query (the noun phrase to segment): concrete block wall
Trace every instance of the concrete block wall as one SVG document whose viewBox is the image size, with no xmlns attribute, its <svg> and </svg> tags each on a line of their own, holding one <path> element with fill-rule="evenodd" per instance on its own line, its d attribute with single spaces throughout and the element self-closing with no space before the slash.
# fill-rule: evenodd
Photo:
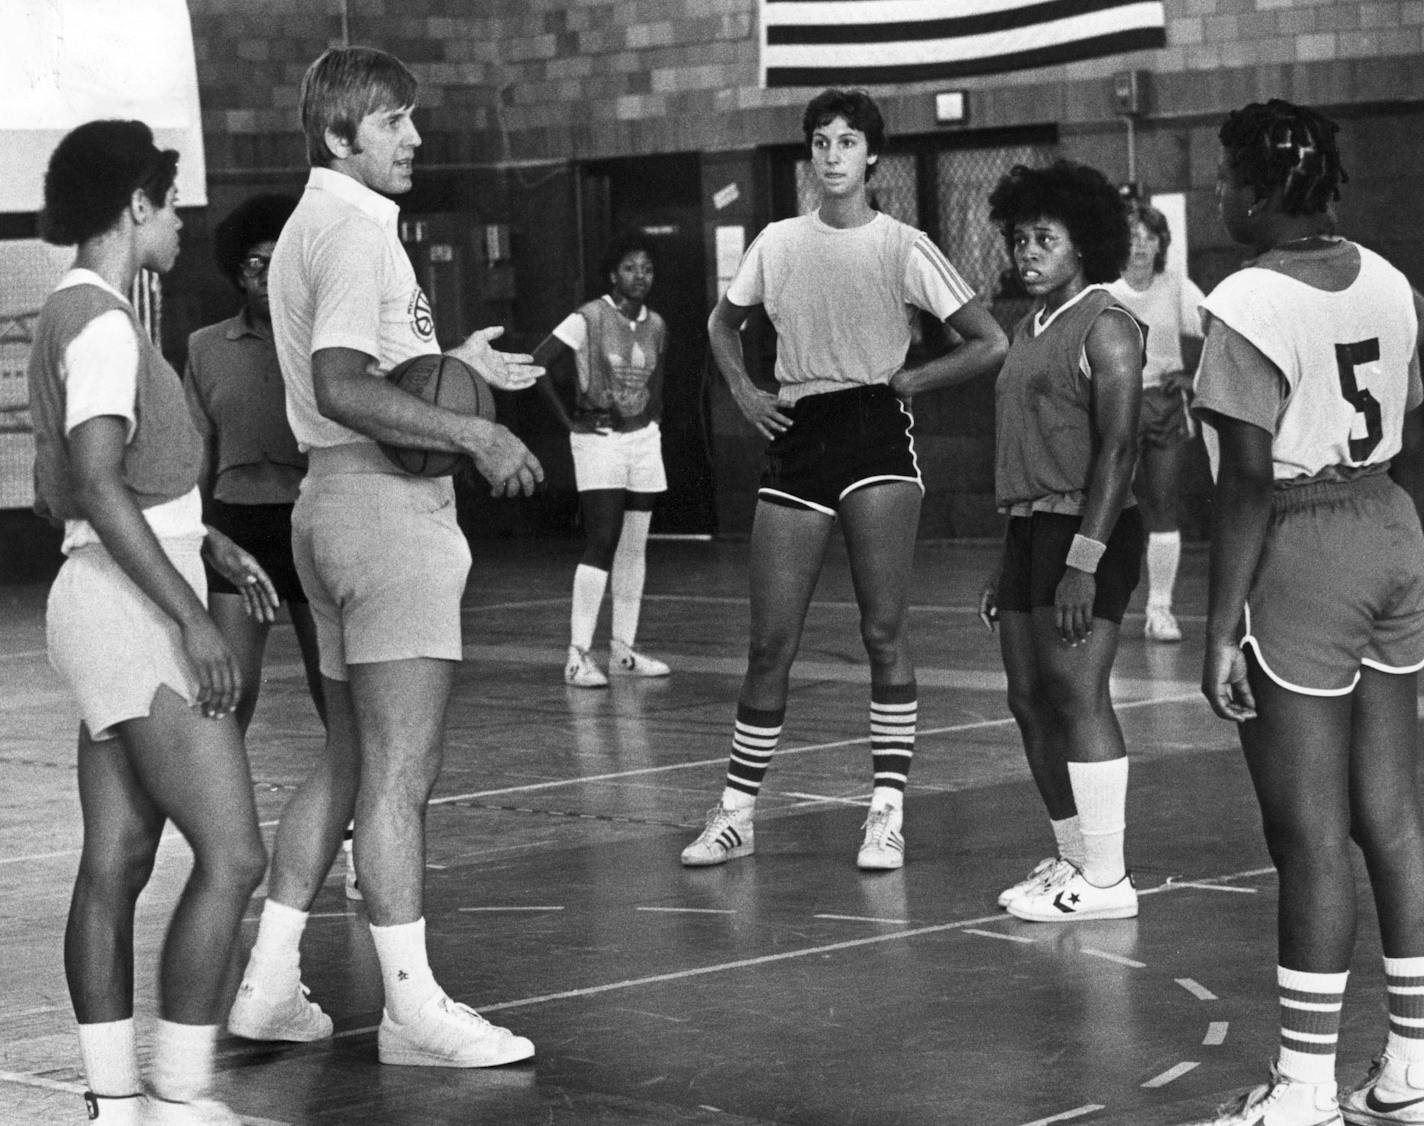
<svg viewBox="0 0 1424 1126">
<path fill-rule="evenodd" d="M 429 198 L 478 208 L 481 222 L 509 221 L 514 231 L 520 289 L 512 329 L 526 339 L 545 330 L 579 293 L 575 170 L 579 162 L 662 153 L 700 154 L 709 263 L 715 224 L 736 221 L 754 230 L 771 218 L 762 147 L 796 140 L 807 91 L 759 89 L 757 0 L 317 0 L 299 8 L 284 0 L 191 0 L 215 218 L 250 190 L 300 187 L 306 164 L 296 122 L 296 90 L 306 63 L 342 36 L 396 52 L 423 80 L 419 125 L 425 138 L 418 184 Z M 972 129 L 1057 124 L 1062 152 L 1126 178 L 1127 130 L 1112 101 L 1112 74 L 1129 68 L 1147 72 L 1147 110 L 1135 125 L 1136 175 L 1154 190 L 1186 192 L 1192 275 L 1207 289 L 1236 266 L 1242 256 L 1218 228 L 1213 195 L 1219 123 L 1226 110 L 1274 95 L 1328 108 L 1343 124 L 1342 145 L 1351 180 L 1341 212 L 1343 229 L 1385 253 L 1424 286 L 1424 232 L 1411 219 L 1424 146 L 1399 143 L 1424 131 L 1424 0 L 1166 0 L 1167 47 L 1051 68 L 874 90 L 896 135 L 935 134 L 932 93 L 946 85 L 968 90 Z M 924 534 L 984 534 L 983 482 L 987 436 L 931 424 L 922 453 L 931 485 Z M 742 501 L 758 445 L 714 396 L 713 423 L 728 461 L 717 483 L 723 531 L 743 530 L 750 508 Z M 171 336 L 227 313 L 221 287 L 175 276 Z M 711 194 L 735 178 L 743 195 L 730 212 L 714 212 Z M 188 258 L 206 269 L 206 224 L 200 217 L 187 232 L 196 249 Z M 1203 481 L 1189 503 L 1189 534 L 1205 532 Z M 525 190 L 564 170 L 555 190 Z M 708 306 L 716 297 L 715 278 L 708 277 Z"/>
</svg>

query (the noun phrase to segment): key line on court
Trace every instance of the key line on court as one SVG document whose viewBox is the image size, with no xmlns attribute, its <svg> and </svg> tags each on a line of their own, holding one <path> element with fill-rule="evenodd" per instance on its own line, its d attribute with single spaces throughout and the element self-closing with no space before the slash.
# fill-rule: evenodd
<svg viewBox="0 0 1424 1126">
<path fill-rule="evenodd" d="M 567 1000 L 575 1000 L 618 991 L 670 983 L 723 973 L 911 939 L 954 932 L 978 933 L 973 929 L 1005 920 L 1004 914 L 998 912 L 975 917 L 779 952 L 637 978 L 627 979 L 505 1001 L 478 1004 L 474 1006 L 480 1013 L 507 1011 Z M 335 1038 L 344 1038 L 375 1033 L 377 1024 L 336 1031 Z M 1214 877 L 1220 880 L 1244 878 L 1257 873 L 1247 871 Z M 1172 891 L 1176 885 L 1165 885 L 1153 891 Z M 255 1046 L 251 1051 L 265 1050 Z M 248 1054 L 246 1050 L 233 1054 Z"/>
<path fill-rule="evenodd" d="M 1085 955 L 1095 957 L 1131 968 L 1146 968 L 1147 964 L 1140 961 L 1110 952 L 1088 947 L 1083 947 L 1080 952 Z"/>
<path fill-rule="evenodd" d="M 1203 1046 L 1218 1046 L 1224 1043 L 1228 1032 L 1229 1022 L 1223 1021 L 1219 1022 L 1210 1022 L 1207 1032 L 1202 1042 Z"/>
</svg>

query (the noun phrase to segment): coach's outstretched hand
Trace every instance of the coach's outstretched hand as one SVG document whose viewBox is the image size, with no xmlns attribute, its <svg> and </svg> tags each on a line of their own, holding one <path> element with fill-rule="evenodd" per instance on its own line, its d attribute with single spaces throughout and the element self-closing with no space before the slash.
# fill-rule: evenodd
<svg viewBox="0 0 1424 1126">
<path fill-rule="evenodd" d="M 504 334 L 503 326 L 492 326 L 477 331 L 449 353 L 472 367 L 491 385 L 502 390 L 517 391 L 532 386 L 545 371 L 543 367 L 533 363 L 533 358 L 530 354 L 501 352 L 492 348 L 489 342 Z"/>
<path fill-rule="evenodd" d="M 478 471 L 491 486 L 491 495 L 512 497 L 522 495 L 531 495 L 544 479 L 544 471 L 539 461 L 525 445 L 507 428 L 496 423 L 483 423 L 481 441 L 469 445 L 468 451 Z"/>
</svg>

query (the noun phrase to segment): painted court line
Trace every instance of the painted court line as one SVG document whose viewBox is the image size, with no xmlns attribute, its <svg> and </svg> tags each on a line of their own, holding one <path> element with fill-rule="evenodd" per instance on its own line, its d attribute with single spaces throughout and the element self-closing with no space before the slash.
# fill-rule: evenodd
<svg viewBox="0 0 1424 1126">
<path fill-rule="evenodd" d="M 1225 1042 L 1230 1022 L 1210 1022 L 1206 1034 L 1202 1042 L 1203 1046 L 1218 1046 Z"/>
<path fill-rule="evenodd" d="M 493 906 L 463 907 L 457 908 L 457 912 L 464 913 L 526 912 L 538 912 L 563 911 L 567 907 L 560 905 L 529 905 L 527 906 Z"/>
<path fill-rule="evenodd" d="M 963 933 L 1024 944 L 1034 944 L 1037 940 L 1029 937 L 1009 934 L 975 928 L 966 928 Z"/>
<path fill-rule="evenodd" d="M 824 920 L 888 924 L 907 925 L 912 921 L 907 919 L 856 916 L 835 914 L 815 914 L 813 918 Z"/>
<path fill-rule="evenodd" d="M 1050 1124 L 1071 1120 L 1106 1109 L 1104 1104 L 1087 1104 L 1068 1111 L 1022 1124 L 1022 1126 L 1050 1126 Z"/>
<path fill-rule="evenodd" d="M 1258 889 L 1253 888 L 1226 886 L 1190 881 L 1181 881 L 1174 886 L 1189 887 L 1201 890 L 1229 892 L 1234 893 L 1255 894 Z"/>
<path fill-rule="evenodd" d="M 642 906 L 634 909 L 641 912 L 664 913 L 682 913 L 699 914 L 730 915 L 737 914 L 735 910 L 729 909 L 690 908 L 682 907 L 655 906 Z"/>
<path fill-rule="evenodd" d="M 1146 963 L 1109 952 L 1083 946 L 1081 953 L 1132 968 L 1146 968 Z"/>
<path fill-rule="evenodd" d="M 1158 1088 L 1166 1085 L 1199 1066 L 1199 1062 L 1193 1061 L 1183 1061 L 1157 1076 L 1141 1084 L 1142 1088 Z"/>
<path fill-rule="evenodd" d="M 1179 978 L 1175 980 L 1177 984 L 1200 1000 L 1207 1001 L 1218 1000 L 1217 996 L 1210 990 L 1190 978 Z"/>
</svg>

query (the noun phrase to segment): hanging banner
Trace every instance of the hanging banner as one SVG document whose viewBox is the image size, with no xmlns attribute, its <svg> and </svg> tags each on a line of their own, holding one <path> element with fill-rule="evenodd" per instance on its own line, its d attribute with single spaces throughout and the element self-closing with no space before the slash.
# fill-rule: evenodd
<svg viewBox="0 0 1424 1126">
<path fill-rule="evenodd" d="M 760 0 L 763 86 L 859 86 L 942 80 L 1047 66 L 1166 45 L 1164 4 L 1158 0 Z"/>
<path fill-rule="evenodd" d="M 153 129 L 158 146 L 179 151 L 178 184 L 180 207 L 206 205 L 206 176 L 192 28 L 185 0 L 7 0 L 4 24 L 0 31 L 0 212 L 34 212 L 41 207 L 43 174 L 51 151 L 64 134 L 78 124 L 98 118 L 141 119 Z"/>
</svg>

